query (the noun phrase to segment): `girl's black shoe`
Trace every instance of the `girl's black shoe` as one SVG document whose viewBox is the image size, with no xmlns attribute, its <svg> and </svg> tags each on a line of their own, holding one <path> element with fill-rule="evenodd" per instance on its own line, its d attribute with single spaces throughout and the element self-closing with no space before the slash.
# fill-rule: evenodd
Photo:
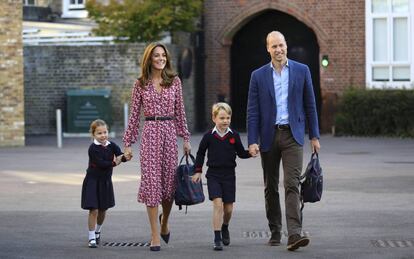
<svg viewBox="0 0 414 259">
<path fill-rule="evenodd" d="M 96 244 L 99 245 L 101 236 L 100 237 L 100 232 L 95 232 L 95 236 Z"/>
</svg>

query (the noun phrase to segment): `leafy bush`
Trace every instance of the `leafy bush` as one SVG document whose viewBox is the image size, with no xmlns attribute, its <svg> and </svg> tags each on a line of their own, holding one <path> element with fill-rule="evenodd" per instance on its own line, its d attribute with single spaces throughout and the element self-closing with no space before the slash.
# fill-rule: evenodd
<svg viewBox="0 0 414 259">
<path fill-rule="evenodd" d="M 387 136 L 414 137 L 414 90 L 380 90 L 378 89 L 372 90 L 349 88 L 344 94 L 341 99 L 338 112 L 335 118 L 335 129 L 337 135 L 374 136 Z"/>
</svg>

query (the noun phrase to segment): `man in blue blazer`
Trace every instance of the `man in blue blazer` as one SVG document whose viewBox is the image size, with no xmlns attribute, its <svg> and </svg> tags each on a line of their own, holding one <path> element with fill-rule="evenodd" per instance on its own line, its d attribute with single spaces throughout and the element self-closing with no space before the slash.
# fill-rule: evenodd
<svg viewBox="0 0 414 259">
<path fill-rule="evenodd" d="M 282 161 L 284 175 L 285 205 L 288 236 L 287 249 L 292 251 L 310 244 L 310 239 L 301 235 L 302 229 L 302 215 L 300 209 L 299 177 L 302 171 L 304 138 L 305 132 L 305 120 L 307 120 L 312 152 L 318 152 L 320 148 L 319 139 L 319 130 L 315 100 L 310 72 L 309 68 L 305 65 L 294 61 L 287 58 L 287 45 L 283 34 L 277 31 L 268 33 L 266 41 L 267 49 L 271 57 L 271 62 L 252 72 L 249 88 L 247 111 L 247 121 L 249 152 L 253 156 L 257 156 L 260 150 L 264 177 L 265 189 L 266 217 L 272 234 L 268 244 L 273 246 L 280 245 L 282 225 L 281 209 L 278 190 L 280 161 Z"/>
</svg>

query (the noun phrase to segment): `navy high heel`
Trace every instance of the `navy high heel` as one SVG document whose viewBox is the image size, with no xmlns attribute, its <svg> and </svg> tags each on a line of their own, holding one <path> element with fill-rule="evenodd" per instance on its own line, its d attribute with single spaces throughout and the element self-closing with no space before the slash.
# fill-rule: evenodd
<svg viewBox="0 0 414 259">
<path fill-rule="evenodd" d="M 170 232 L 167 234 L 161 234 L 160 232 L 160 235 L 164 242 L 168 244 L 170 237 Z M 159 216 L 159 221 L 161 226 L 162 212 Z"/>
</svg>

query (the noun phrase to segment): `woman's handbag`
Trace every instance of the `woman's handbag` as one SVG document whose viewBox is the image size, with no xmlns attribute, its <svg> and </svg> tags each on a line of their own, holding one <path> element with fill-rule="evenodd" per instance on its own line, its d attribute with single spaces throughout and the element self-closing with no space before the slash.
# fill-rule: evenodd
<svg viewBox="0 0 414 259">
<path fill-rule="evenodd" d="M 194 167 L 195 159 L 193 155 L 189 154 L 189 156 L 183 155 L 178 166 L 176 170 L 176 182 L 175 203 L 181 211 L 183 205 L 188 206 L 198 204 L 204 202 L 205 198 L 202 185 L 201 179 L 196 183 L 192 181 L 192 177 L 195 171 L 195 165 Z M 190 157 L 192 161 L 192 164 L 189 164 L 188 157 Z M 186 157 L 186 163 L 182 164 L 184 157 Z M 187 206 L 186 210 L 187 213 Z"/>
</svg>

